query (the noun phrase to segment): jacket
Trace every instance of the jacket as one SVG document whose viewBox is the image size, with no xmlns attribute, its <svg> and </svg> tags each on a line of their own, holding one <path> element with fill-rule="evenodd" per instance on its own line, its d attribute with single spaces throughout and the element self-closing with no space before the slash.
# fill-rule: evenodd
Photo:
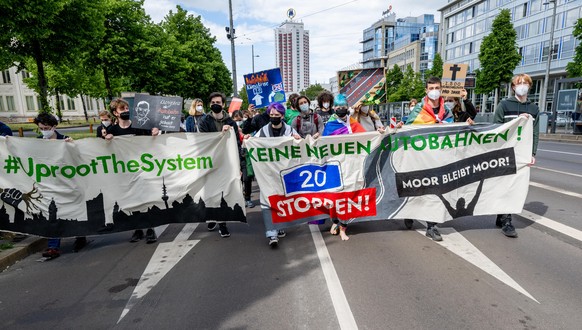
<svg viewBox="0 0 582 330">
<path fill-rule="evenodd" d="M 494 117 L 494 123 L 506 123 L 516 118 L 521 114 L 529 114 L 534 118 L 533 137 L 533 142 L 532 155 L 536 155 L 539 137 L 539 119 L 538 121 L 539 110 L 538 106 L 529 100 L 527 100 L 523 103 L 518 100 L 515 96 L 511 96 L 508 98 L 503 100 L 497 105 Z"/>
</svg>

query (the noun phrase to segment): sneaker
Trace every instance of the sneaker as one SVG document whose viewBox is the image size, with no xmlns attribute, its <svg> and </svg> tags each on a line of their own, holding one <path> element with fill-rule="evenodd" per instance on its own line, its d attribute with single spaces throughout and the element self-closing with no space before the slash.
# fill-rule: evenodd
<svg viewBox="0 0 582 330">
<path fill-rule="evenodd" d="M 252 208 L 256 205 L 251 201 L 249 200 L 245 202 L 246 207 L 251 208 Z"/>
<path fill-rule="evenodd" d="M 502 227 L 502 231 L 505 236 L 510 237 L 514 237 L 514 238 L 518 237 L 518 235 L 514 227 L 511 223 L 511 221 L 505 221 Z"/>
<path fill-rule="evenodd" d="M 272 248 L 274 248 L 278 246 L 278 241 L 279 241 L 278 237 L 274 236 L 273 236 L 269 238 L 269 246 Z"/>
<path fill-rule="evenodd" d="M 220 224 L 219 227 L 219 233 L 222 238 L 225 238 L 230 237 L 230 234 L 226 226 L 226 224 Z"/>
<path fill-rule="evenodd" d="M 431 238 L 434 241 L 442 241 L 442 238 L 436 226 L 431 226 L 433 227 L 428 227 L 426 232 L 426 236 Z"/>
<path fill-rule="evenodd" d="M 278 230 L 277 235 L 278 238 L 282 238 L 286 236 L 286 232 L 283 230 Z"/>
<path fill-rule="evenodd" d="M 131 243 L 136 242 L 142 239 L 143 239 L 144 235 L 143 230 L 139 229 L 137 230 L 135 230 L 130 240 Z"/>
<path fill-rule="evenodd" d="M 75 240 L 73 248 L 73 252 L 77 252 L 87 245 L 87 241 L 86 237 L 77 237 Z"/>
<path fill-rule="evenodd" d="M 45 258 L 50 259 L 48 260 L 56 258 L 60 256 L 60 252 L 58 248 L 48 248 L 43 252 L 42 256 Z"/>
<path fill-rule="evenodd" d="M 157 241 L 157 236 L 155 232 L 152 228 L 148 228 L 146 232 L 146 243 L 149 244 L 153 243 Z"/>
<path fill-rule="evenodd" d="M 511 214 L 498 214 L 496 218 L 496 223 L 495 223 L 497 227 L 502 228 L 504 222 L 513 220 L 512 219 L 511 216 Z"/>
<path fill-rule="evenodd" d="M 216 222 L 211 222 L 209 223 L 208 224 L 208 231 L 213 231 L 215 228 L 216 230 L 217 224 Z"/>
</svg>

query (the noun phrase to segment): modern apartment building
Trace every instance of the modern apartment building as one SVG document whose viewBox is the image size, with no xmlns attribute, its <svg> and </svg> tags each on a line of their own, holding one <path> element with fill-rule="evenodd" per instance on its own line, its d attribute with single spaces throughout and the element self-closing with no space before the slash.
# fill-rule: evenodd
<svg viewBox="0 0 582 330">
<path fill-rule="evenodd" d="M 275 51 L 276 61 L 281 70 L 285 91 L 287 93 L 299 92 L 309 87 L 310 82 L 309 51 L 309 31 L 305 30 L 303 22 L 296 22 L 288 20 L 275 29 Z"/>
<path fill-rule="evenodd" d="M 553 20 L 555 29 L 552 48 L 552 56 L 548 92 L 545 109 L 549 110 L 554 97 L 554 92 L 557 80 L 566 77 L 565 68 L 568 62 L 572 61 L 575 53 L 575 48 L 579 42 L 572 35 L 574 23 L 582 16 L 582 0 L 556 0 L 556 10 L 555 21 L 552 17 L 553 2 L 546 0 L 448 0 L 447 4 L 439 9 L 441 16 L 440 52 L 445 62 L 454 63 L 464 63 L 469 65 L 469 71 L 473 72 L 480 67 L 478 56 L 483 38 L 490 33 L 493 21 L 501 9 L 507 9 L 511 11 L 512 22 L 517 33 L 517 42 L 522 59 L 514 71 L 515 74 L 526 73 L 533 77 L 534 83 L 530 96 L 535 102 L 539 101 L 548 59 L 550 52 L 550 39 L 551 25 Z"/>
<path fill-rule="evenodd" d="M 25 121 L 36 116 L 39 109 L 39 96 L 33 90 L 29 89 L 23 81 L 30 74 L 25 71 L 17 72 L 16 67 L 12 67 L 2 71 L 0 79 L 0 120 L 8 122 L 16 122 Z M 66 95 L 60 95 L 60 107 L 62 111 L 63 118 L 79 118 L 84 117 L 83 102 L 87 108 L 88 115 L 95 116 L 100 109 L 105 109 L 102 101 L 83 96 L 83 100 L 79 97 L 72 98 Z M 56 97 L 51 97 L 49 101 L 52 108 L 56 108 Z"/>
</svg>

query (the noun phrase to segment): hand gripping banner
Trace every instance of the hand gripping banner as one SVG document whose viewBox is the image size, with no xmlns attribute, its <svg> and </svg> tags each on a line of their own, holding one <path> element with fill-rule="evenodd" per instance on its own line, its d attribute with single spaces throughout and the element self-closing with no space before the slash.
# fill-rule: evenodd
<svg viewBox="0 0 582 330">
<path fill-rule="evenodd" d="M 0 230 L 25 233 L 48 237 L 66 237 L 92 235 L 152 227 L 170 223 L 217 221 L 229 221 L 246 222 L 246 218 L 240 180 L 239 153 L 233 130 L 226 133 L 195 133 L 167 134 L 154 137 L 148 136 L 119 136 L 110 141 L 99 139 L 84 139 L 71 142 L 9 137 L 0 137 Z"/>
<path fill-rule="evenodd" d="M 361 221 L 400 219 L 413 219 L 440 222 L 471 215 L 488 215 L 521 212 L 529 188 L 529 168 L 532 152 L 532 119 L 521 117 L 505 124 L 478 124 L 470 127 L 465 124 L 421 125 L 407 126 L 383 135 L 376 132 L 298 140 L 289 137 L 271 138 L 251 138 L 245 142 L 259 184 L 263 217 L 267 229 L 281 229 L 310 221 L 331 218 L 347 223 Z"/>
</svg>

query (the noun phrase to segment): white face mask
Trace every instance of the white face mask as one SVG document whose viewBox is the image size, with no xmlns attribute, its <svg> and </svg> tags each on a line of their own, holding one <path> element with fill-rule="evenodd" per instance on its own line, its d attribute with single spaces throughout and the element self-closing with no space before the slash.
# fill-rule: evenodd
<svg viewBox="0 0 582 330">
<path fill-rule="evenodd" d="M 369 106 L 362 106 L 361 108 L 361 112 L 363 112 L 363 113 L 367 114 L 369 110 Z"/>
<path fill-rule="evenodd" d="M 196 111 L 201 112 L 203 111 L 203 106 L 196 106 Z"/>
<path fill-rule="evenodd" d="M 108 120 L 106 121 L 102 121 L 102 125 L 105 127 L 106 127 L 110 126 L 111 122 L 112 121 L 108 121 Z"/>
<path fill-rule="evenodd" d="M 305 103 L 300 105 L 299 106 L 300 110 L 303 112 L 308 112 L 309 110 L 309 104 Z"/>
<path fill-rule="evenodd" d="M 450 109 L 453 109 L 455 105 L 455 102 L 450 102 L 451 101 L 443 103 L 446 105 L 444 106 Z"/>
<path fill-rule="evenodd" d="M 516 95 L 520 96 L 524 96 L 528 94 L 529 89 L 529 85 L 525 84 L 520 84 L 515 87 L 515 91 Z"/>
<path fill-rule="evenodd" d="M 409 109 L 412 111 L 415 107 L 416 106 L 411 106 Z"/>
<path fill-rule="evenodd" d="M 52 128 L 51 130 L 41 131 L 42 135 L 43 135 L 43 139 L 50 139 L 54 133 L 54 131 Z"/>
<path fill-rule="evenodd" d="M 242 125 L 243 121 L 241 119 L 240 121 L 236 121 L 237 125 L 240 127 Z"/>
<path fill-rule="evenodd" d="M 427 93 L 428 97 L 433 100 L 437 100 L 440 96 L 440 90 L 432 90 Z"/>
<path fill-rule="evenodd" d="M 329 109 L 330 103 L 328 102 L 326 102 L 322 104 L 323 108 L 328 109 Z"/>
</svg>

